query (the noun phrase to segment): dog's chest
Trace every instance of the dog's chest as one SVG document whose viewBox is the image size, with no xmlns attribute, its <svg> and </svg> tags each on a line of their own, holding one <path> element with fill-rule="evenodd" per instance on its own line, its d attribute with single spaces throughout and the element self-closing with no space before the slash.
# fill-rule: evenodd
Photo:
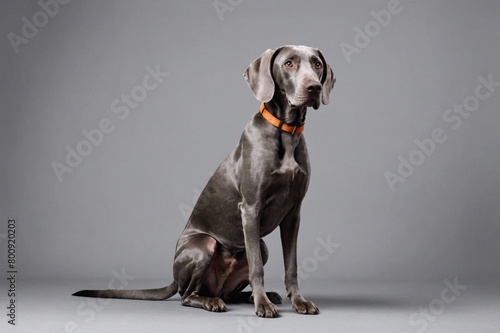
<svg viewBox="0 0 500 333">
<path fill-rule="evenodd" d="M 266 234 L 272 231 L 288 213 L 294 207 L 301 202 L 306 193 L 309 177 L 309 168 L 306 150 L 299 145 L 299 138 L 289 136 L 283 140 L 283 150 L 280 155 L 280 157 L 276 162 L 272 172 L 264 200 L 263 222 L 261 225 L 261 231 Z"/>
<path fill-rule="evenodd" d="M 272 173 L 272 175 L 275 175 L 278 181 L 293 182 L 295 178 L 299 173 L 306 174 L 306 172 L 298 163 L 295 159 L 293 155 L 291 156 L 284 156 L 279 167 L 275 169 Z"/>
<path fill-rule="evenodd" d="M 306 165 L 301 165 L 305 159 L 300 155 L 305 153 L 298 147 L 300 142 L 300 137 L 286 133 L 282 133 L 278 157 L 275 169 L 272 171 L 272 175 L 276 175 L 276 178 L 281 178 L 286 181 L 293 182 L 297 174 L 301 173 L 307 175 Z"/>
</svg>

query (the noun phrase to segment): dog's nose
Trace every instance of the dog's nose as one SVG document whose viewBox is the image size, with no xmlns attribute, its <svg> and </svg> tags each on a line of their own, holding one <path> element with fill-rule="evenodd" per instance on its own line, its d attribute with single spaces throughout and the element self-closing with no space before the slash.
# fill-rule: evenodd
<svg viewBox="0 0 500 333">
<path fill-rule="evenodd" d="M 306 90 L 310 93 L 317 93 L 321 92 L 321 88 L 322 88 L 320 84 L 315 83 L 313 84 L 309 84 L 306 88 Z"/>
</svg>

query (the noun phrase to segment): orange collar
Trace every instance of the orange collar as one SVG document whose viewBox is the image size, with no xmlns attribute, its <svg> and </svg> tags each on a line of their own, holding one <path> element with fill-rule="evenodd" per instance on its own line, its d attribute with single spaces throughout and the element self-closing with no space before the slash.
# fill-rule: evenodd
<svg viewBox="0 0 500 333">
<path fill-rule="evenodd" d="M 273 115 L 265 108 L 265 104 L 263 102 L 260 107 L 260 112 L 265 119 L 274 126 L 282 130 L 283 131 L 293 134 L 300 134 L 304 129 L 305 124 L 303 124 L 299 126 L 295 126 L 285 123 Z"/>
</svg>

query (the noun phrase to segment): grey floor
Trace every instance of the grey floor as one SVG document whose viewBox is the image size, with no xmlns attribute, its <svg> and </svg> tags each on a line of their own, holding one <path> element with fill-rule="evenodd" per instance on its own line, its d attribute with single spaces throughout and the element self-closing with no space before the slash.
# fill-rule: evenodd
<svg viewBox="0 0 500 333">
<path fill-rule="evenodd" d="M 82 288 L 106 285 L 106 281 L 18 282 L 17 326 L 12 327 L 6 323 L 4 314 L 0 332 L 51 332 L 55 333 L 70 332 L 270 332 L 391 332 L 395 333 L 432 332 L 500 332 L 500 288 L 469 284 L 465 290 L 455 290 L 456 296 L 444 283 L 416 284 L 333 282 L 308 280 L 301 284 L 303 293 L 317 304 L 322 313 L 316 316 L 306 316 L 295 314 L 287 300 L 279 307 L 281 315 L 278 319 L 261 319 L 253 316 L 253 306 L 246 304 L 230 305 L 227 313 L 211 313 L 203 310 L 183 307 L 178 303 L 179 295 L 167 301 L 154 302 L 119 300 L 107 300 L 102 304 L 93 299 L 71 297 L 71 293 Z M 151 287 L 163 284 L 156 281 L 134 281 L 133 288 L 140 286 Z M 282 285 L 277 281 L 266 281 L 266 289 L 281 292 Z M 7 302 L 2 292 L 2 303 Z"/>
</svg>

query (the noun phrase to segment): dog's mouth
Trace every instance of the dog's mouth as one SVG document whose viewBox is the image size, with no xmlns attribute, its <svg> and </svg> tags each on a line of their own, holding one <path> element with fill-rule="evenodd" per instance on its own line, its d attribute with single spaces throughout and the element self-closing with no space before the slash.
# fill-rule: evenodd
<svg viewBox="0 0 500 333">
<path fill-rule="evenodd" d="M 297 98 L 293 100 L 288 99 L 288 104 L 289 102 L 290 107 L 295 108 L 306 106 L 307 107 L 312 107 L 316 110 L 318 109 L 320 105 L 320 101 L 319 94 L 314 94 L 310 95 L 307 95 L 301 98 Z"/>
<path fill-rule="evenodd" d="M 306 106 L 310 107 L 314 107 L 312 108 L 316 110 L 318 109 L 320 105 L 319 100 L 319 98 L 313 98 L 315 99 L 310 99 L 308 103 L 307 102 Z"/>
</svg>

